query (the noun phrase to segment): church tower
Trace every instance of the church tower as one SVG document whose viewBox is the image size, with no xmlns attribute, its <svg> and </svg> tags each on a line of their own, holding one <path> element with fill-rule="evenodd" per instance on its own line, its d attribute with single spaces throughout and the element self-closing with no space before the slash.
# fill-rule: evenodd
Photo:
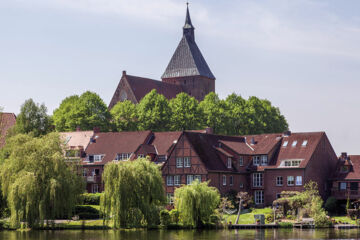
<svg viewBox="0 0 360 240">
<path fill-rule="evenodd" d="M 185 23 L 183 30 L 183 36 L 170 61 L 162 77 L 162 81 L 168 83 L 178 85 L 182 87 L 183 91 L 200 101 L 204 99 L 205 95 L 211 92 L 215 92 L 215 78 L 200 51 L 195 41 L 194 26 L 192 25 L 188 5 L 187 7 Z"/>
</svg>

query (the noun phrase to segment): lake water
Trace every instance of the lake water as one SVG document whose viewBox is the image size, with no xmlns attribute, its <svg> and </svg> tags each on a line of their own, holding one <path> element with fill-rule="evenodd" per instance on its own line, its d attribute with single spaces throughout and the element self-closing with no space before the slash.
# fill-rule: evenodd
<svg viewBox="0 0 360 240">
<path fill-rule="evenodd" d="M 115 230 L 76 230 L 50 231 L 30 231 L 26 232 L 12 231 L 0 231 L 0 240 L 66 240 L 70 239 L 83 240 L 157 240 L 180 240 L 184 239 L 189 240 L 220 240 L 243 239 L 360 239 L 360 230 L 356 229 L 341 230 L 331 229 L 310 230 L 288 229 L 266 229 L 262 230 L 208 230 L 204 231 L 190 230 Z"/>
</svg>

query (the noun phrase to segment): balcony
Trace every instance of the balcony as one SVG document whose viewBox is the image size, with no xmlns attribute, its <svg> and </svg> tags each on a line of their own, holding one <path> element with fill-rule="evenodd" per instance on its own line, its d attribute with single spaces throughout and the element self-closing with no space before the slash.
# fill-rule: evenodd
<svg viewBox="0 0 360 240">
<path fill-rule="evenodd" d="M 87 182 L 90 183 L 101 183 L 101 176 L 87 176 L 86 179 Z"/>
<path fill-rule="evenodd" d="M 332 188 L 331 191 L 331 196 L 335 197 L 337 199 L 348 199 L 346 198 L 353 199 L 359 199 L 360 197 L 360 190 L 352 190 L 348 189 L 344 190 L 341 190 L 337 188 Z"/>
</svg>

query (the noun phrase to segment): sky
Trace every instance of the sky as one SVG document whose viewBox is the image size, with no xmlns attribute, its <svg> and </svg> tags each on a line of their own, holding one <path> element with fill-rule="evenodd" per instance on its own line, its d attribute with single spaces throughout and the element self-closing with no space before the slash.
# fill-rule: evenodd
<svg viewBox="0 0 360 240">
<path fill-rule="evenodd" d="M 325 131 L 336 153 L 360 154 L 360 129 L 359 125 L 360 111 L 359 105 L 360 101 L 360 1 L 354 0 L 340 1 L 324 0 L 195 0 L 189 6 L 197 43 L 216 78 L 216 91 L 222 99 L 234 92 L 246 98 L 253 96 L 270 100 L 285 116 L 292 132 Z M 33 98 L 35 102 L 44 103 L 51 115 L 65 97 L 90 90 L 96 92 L 108 105 L 124 70 L 131 75 L 160 79 L 182 36 L 187 1 L 176 0 L 0 0 L 0 104 L 6 112 L 19 113 L 21 104 L 27 99 Z"/>
</svg>

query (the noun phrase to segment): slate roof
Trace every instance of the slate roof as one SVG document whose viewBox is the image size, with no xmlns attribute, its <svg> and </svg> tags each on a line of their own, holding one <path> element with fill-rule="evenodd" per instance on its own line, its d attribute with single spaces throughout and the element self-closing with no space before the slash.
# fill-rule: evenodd
<svg viewBox="0 0 360 240">
<path fill-rule="evenodd" d="M 340 158 L 335 172 L 333 178 L 335 180 L 360 180 L 360 155 L 348 155 L 348 159 L 350 160 L 343 160 Z M 349 172 L 341 172 L 340 170 L 342 165 L 349 165 L 351 166 Z"/>
<path fill-rule="evenodd" d="M 183 91 L 181 86 L 176 85 L 147 78 L 139 77 L 125 74 L 124 76 L 132 90 L 134 94 L 137 101 L 138 102 L 148 93 L 152 90 L 156 89 L 158 93 L 163 95 L 168 99 L 175 98 L 177 94 L 181 93 Z"/>
<path fill-rule="evenodd" d="M 207 77 L 211 79 L 215 79 L 215 77 L 212 73 L 202 54 L 195 41 L 194 32 L 194 28 L 191 22 L 190 15 L 187 7 L 187 12 L 186 17 L 185 24 L 183 28 L 184 33 L 182 38 L 171 59 L 164 73 L 161 78 L 163 79 L 168 78 L 180 77 L 195 76 L 202 76 Z"/>
<path fill-rule="evenodd" d="M 14 113 L 0 113 L 0 148 L 2 148 L 5 144 L 5 139 L 8 129 L 15 125 L 16 121 L 16 117 Z"/>
</svg>

